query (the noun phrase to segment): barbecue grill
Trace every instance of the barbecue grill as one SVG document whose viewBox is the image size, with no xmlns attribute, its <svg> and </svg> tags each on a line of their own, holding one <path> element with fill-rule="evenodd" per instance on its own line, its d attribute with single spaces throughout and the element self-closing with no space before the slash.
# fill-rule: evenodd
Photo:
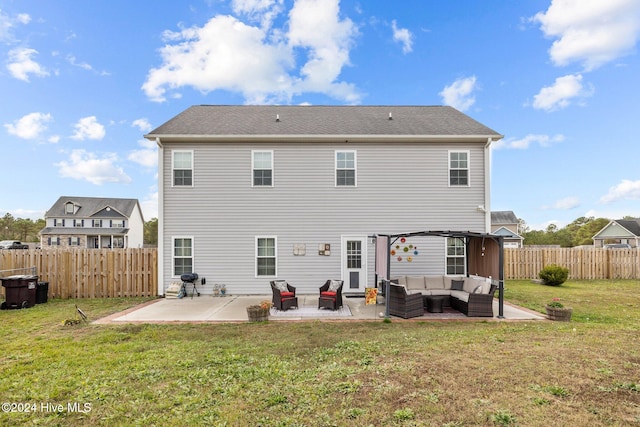
<svg viewBox="0 0 640 427">
<path fill-rule="evenodd" d="M 198 273 L 187 273 L 181 275 L 182 287 L 180 293 L 186 296 L 187 294 L 187 286 L 190 284 L 192 287 L 192 292 L 191 296 L 193 299 L 193 295 L 196 294 L 200 297 L 200 293 L 197 290 L 196 286 L 196 282 L 198 279 Z M 204 277 L 201 282 L 201 284 L 204 284 Z"/>
</svg>

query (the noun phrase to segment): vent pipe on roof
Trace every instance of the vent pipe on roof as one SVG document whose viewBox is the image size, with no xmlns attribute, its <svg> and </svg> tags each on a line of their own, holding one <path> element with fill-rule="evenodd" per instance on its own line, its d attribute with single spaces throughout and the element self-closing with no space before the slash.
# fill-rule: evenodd
<svg viewBox="0 0 640 427">
<path fill-rule="evenodd" d="M 392 114 L 393 113 L 389 112 L 388 120 L 393 120 Z"/>
<path fill-rule="evenodd" d="M 276 114 L 276 122 L 280 122 L 279 114 Z"/>
</svg>

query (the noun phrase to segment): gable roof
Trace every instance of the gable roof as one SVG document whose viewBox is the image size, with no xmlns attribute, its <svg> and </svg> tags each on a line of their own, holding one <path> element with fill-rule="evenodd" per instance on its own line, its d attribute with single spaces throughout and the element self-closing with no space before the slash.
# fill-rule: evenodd
<svg viewBox="0 0 640 427">
<path fill-rule="evenodd" d="M 516 216 L 513 211 L 491 211 L 491 224 L 495 225 L 502 224 L 517 224 L 518 220 Z"/>
<path fill-rule="evenodd" d="M 616 224 L 617 223 L 624 228 L 635 235 L 635 236 L 640 237 L 640 219 L 633 219 L 629 220 L 621 219 L 619 220 L 615 220 Z"/>
<path fill-rule="evenodd" d="M 620 238 L 634 237 L 636 238 L 640 237 L 640 219 L 620 219 L 610 221 L 608 224 L 592 237 L 593 239 Z M 621 228 L 630 234 L 615 233 Z"/>
<path fill-rule="evenodd" d="M 519 235 L 510 230 L 505 227 L 501 227 L 498 229 L 491 233 L 498 236 L 502 236 L 506 239 L 516 239 L 523 240 L 522 236 Z"/>
<path fill-rule="evenodd" d="M 66 196 L 61 196 L 45 214 L 45 218 L 52 217 L 67 217 L 88 218 L 97 214 L 102 217 L 120 217 L 124 216 L 130 218 L 134 210 L 138 205 L 138 199 L 106 198 L 84 197 Z M 80 208 L 73 214 L 67 214 L 65 210 L 65 205 L 70 201 Z M 113 215 L 108 216 L 100 213 L 101 211 L 106 210 L 107 207 L 113 210 Z"/>
<path fill-rule="evenodd" d="M 146 135 L 147 139 L 161 138 L 165 140 L 196 139 L 206 140 L 227 139 L 278 139 L 330 140 L 343 141 L 347 138 L 352 141 L 377 139 L 384 140 L 402 139 L 423 140 L 457 140 L 485 142 L 503 138 L 500 134 L 451 107 L 445 106 L 242 106 L 201 105 L 190 107 Z"/>
</svg>

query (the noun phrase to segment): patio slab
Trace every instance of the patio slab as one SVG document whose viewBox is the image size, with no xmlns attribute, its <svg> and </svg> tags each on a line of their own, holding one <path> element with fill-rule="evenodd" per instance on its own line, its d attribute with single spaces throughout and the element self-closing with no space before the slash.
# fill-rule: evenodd
<svg viewBox="0 0 640 427">
<path fill-rule="evenodd" d="M 252 296 L 238 295 L 228 295 L 224 297 L 216 297 L 205 295 L 199 297 L 176 299 L 160 298 L 93 322 L 99 324 L 116 323 L 155 323 L 188 322 L 243 322 L 248 321 L 246 306 L 258 304 L 262 301 L 271 301 L 271 295 L 256 295 Z M 269 320 L 278 321 L 329 320 L 343 321 L 364 320 L 379 320 L 384 314 L 385 308 L 384 304 L 365 305 L 365 298 L 343 298 L 343 303 L 349 306 L 352 316 L 346 317 L 333 318 L 325 313 L 321 316 L 289 317 L 282 318 L 271 316 Z M 545 316 L 527 309 L 504 303 L 504 319 L 497 319 L 498 307 L 498 302 L 494 301 L 494 318 L 478 317 L 468 317 L 461 313 L 442 313 L 427 313 L 423 316 L 408 320 L 494 320 L 498 321 L 529 320 L 546 320 Z M 317 307 L 318 295 L 298 295 L 299 305 L 303 307 Z M 405 320 L 394 316 L 390 316 L 392 320 Z"/>
</svg>

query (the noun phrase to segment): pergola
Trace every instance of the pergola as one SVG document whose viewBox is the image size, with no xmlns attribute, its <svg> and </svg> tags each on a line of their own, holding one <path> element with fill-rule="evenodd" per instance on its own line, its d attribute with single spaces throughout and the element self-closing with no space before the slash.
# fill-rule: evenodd
<svg viewBox="0 0 640 427">
<path fill-rule="evenodd" d="M 468 231 L 420 231 L 414 232 L 391 234 L 376 234 L 376 284 L 379 277 L 384 278 L 387 288 L 390 280 L 391 260 L 391 248 L 398 239 L 416 237 L 432 237 L 459 238 L 465 242 L 466 252 L 466 274 L 467 278 L 472 274 L 488 278 L 497 281 L 499 300 L 499 311 L 498 318 L 504 318 L 504 236 Z M 386 312 L 388 316 L 388 301 L 386 301 Z M 388 289 L 385 287 L 385 295 L 388 295 Z"/>
</svg>

